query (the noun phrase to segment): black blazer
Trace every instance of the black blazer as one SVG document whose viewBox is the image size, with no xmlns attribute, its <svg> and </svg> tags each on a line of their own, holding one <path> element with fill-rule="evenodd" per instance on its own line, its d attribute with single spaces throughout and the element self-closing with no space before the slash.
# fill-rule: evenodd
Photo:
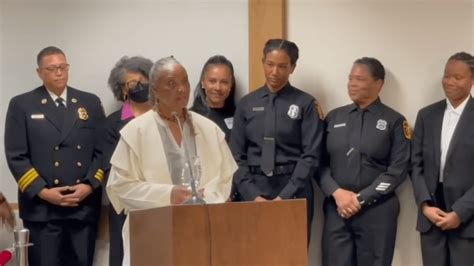
<svg viewBox="0 0 474 266">
<path fill-rule="evenodd" d="M 456 211 L 462 222 L 461 226 L 457 229 L 462 237 L 474 237 L 474 223 L 473 219 L 474 211 L 474 100 L 470 97 L 461 116 L 453 135 L 448 151 L 443 176 L 444 194 L 447 211 Z M 440 151 L 442 123 L 446 106 L 446 100 L 442 100 L 420 110 L 417 116 L 414 132 L 412 155 L 412 178 L 417 206 L 426 201 L 430 201 L 436 205 L 435 193 L 439 179 L 439 174 L 441 150 Z M 417 230 L 421 232 L 427 232 L 433 224 L 418 210 Z"/>
<path fill-rule="evenodd" d="M 104 128 L 103 132 L 104 134 L 102 138 L 103 162 L 103 167 L 105 174 L 107 180 L 111 167 L 110 160 L 120 139 L 120 131 L 127 123 L 133 119 L 133 118 L 128 119 L 124 120 L 121 119 L 122 108 L 116 111 L 109 115 L 106 119 Z"/>
<path fill-rule="evenodd" d="M 12 174 L 18 183 L 19 189 L 19 196 L 20 218 L 30 221 L 46 221 L 54 219 L 75 219 L 95 221 L 99 218 L 101 199 L 101 184 L 104 178 L 101 168 L 101 151 L 97 148 L 98 138 L 97 129 L 103 122 L 105 118 L 103 109 L 98 96 L 68 87 L 67 92 L 67 105 L 63 122 L 58 115 L 58 109 L 46 89 L 42 86 L 32 91 L 17 96 L 11 99 L 7 112 L 5 130 L 5 151 L 8 165 Z M 74 185 L 78 183 L 88 183 L 94 188 L 93 193 L 80 203 L 79 207 L 62 207 L 51 204 L 41 199 L 36 195 L 45 187 L 50 188 L 58 186 Z"/>
</svg>

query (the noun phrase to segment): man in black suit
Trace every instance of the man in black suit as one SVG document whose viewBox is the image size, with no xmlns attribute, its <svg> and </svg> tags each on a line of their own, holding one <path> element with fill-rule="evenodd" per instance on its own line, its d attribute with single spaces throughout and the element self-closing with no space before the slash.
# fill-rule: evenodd
<svg viewBox="0 0 474 266">
<path fill-rule="evenodd" d="M 44 85 L 29 92 L 17 96 L 11 99 L 6 117 L 5 136 L 5 153 L 12 174 L 18 183 L 20 215 L 26 228 L 30 229 L 33 246 L 29 248 L 29 265 L 59 266 L 68 265 L 92 265 L 98 221 L 101 204 L 101 189 L 103 178 L 103 172 L 101 168 L 101 153 L 96 144 L 96 130 L 103 122 L 105 117 L 99 98 L 94 95 L 67 86 L 69 65 L 63 52 L 57 47 L 46 47 L 37 55 L 37 72 Z"/>
<path fill-rule="evenodd" d="M 474 58 L 469 54 L 462 52 L 451 56 L 446 65 L 442 83 L 447 99 L 428 106 L 419 111 L 416 122 L 414 132 L 412 155 L 412 178 L 417 206 L 419 207 L 417 229 L 420 233 L 421 237 L 422 256 L 424 265 L 474 265 L 474 117 L 474 102 L 470 94 L 471 88 L 474 83 Z"/>
</svg>

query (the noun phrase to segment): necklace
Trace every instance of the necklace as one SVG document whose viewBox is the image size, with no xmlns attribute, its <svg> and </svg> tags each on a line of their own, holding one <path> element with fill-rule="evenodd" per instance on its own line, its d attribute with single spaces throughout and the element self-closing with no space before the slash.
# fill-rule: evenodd
<svg viewBox="0 0 474 266">
<path fill-rule="evenodd" d="M 159 107 L 157 107 L 156 110 L 159 115 L 161 118 L 170 122 L 177 122 L 176 117 L 177 116 L 171 116 L 164 114 L 160 111 Z M 182 114 L 178 116 L 180 119 L 180 120 L 185 118 L 186 116 L 186 109 L 183 109 L 183 110 Z"/>
</svg>

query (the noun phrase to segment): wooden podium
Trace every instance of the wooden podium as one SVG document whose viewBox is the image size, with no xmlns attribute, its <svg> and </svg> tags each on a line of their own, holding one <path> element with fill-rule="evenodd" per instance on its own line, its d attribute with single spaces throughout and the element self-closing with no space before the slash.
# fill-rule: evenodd
<svg viewBox="0 0 474 266">
<path fill-rule="evenodd" d="M 134 211 L 130 212 L 130 233 L 131 265 L 136 266 L 166 265 L 183 266 L 226 266 L 244 266 L 289 265 L 294 266 L 307 265 L 307 247 L 306 204 L 305 200 L 287 200 L 271 202 L 242 202 L 218 204 L 172 206 L 160 208 Z"/>
</svg>

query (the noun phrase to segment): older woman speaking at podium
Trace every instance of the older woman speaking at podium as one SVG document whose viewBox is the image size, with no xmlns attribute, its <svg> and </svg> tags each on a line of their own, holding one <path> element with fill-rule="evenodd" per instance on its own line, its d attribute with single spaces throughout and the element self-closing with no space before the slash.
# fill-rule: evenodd
<svg viewBox="0 0 474 266">
<path fill-rule="evenodd" d="M 117 212 L 160 207 L 176 204 L 182 204 L 192 198 L 190 187 L 191 180 L 196 180 L 196 185 L 199 197 L 209 203 L 216 203 L 225 202 L 230 193 L 233 174 L 237 167 L 225 140 L 225 136 L 218 126 L 206 118 L 196 113 L 187 111 L 186 106 L 189 98 L 190 88 L 187 73 L 183 66 L 173 57 L 167 57 L 159 60 L 154 64 L 150 72 L 150 95 L 155 102 L 155 107 L 146 113 L 134 119 L 121 130 L 121 138 L 113 155 L 111 161 L 112 166 L 107 186 L 107 192 L 113 206 Z M 128 221 L 126 221 L 123 231 L 124 243 L 124 265 L 129 261 Z"/>
</svg>

